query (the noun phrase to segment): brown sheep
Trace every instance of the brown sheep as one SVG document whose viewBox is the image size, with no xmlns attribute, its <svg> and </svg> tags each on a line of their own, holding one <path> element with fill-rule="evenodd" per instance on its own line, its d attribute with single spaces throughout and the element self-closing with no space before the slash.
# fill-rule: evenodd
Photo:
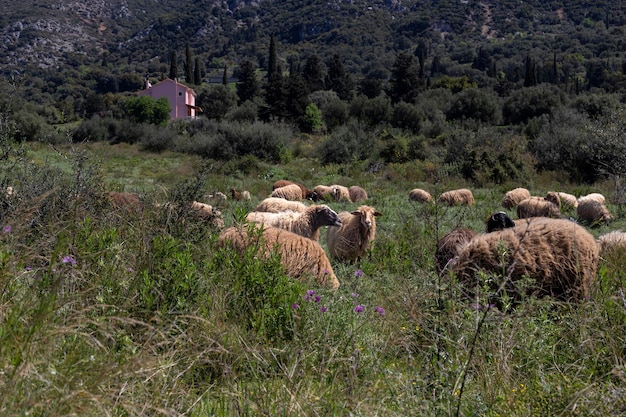
<svg viewBox="0 0 626 417">
<path fill-rule="evenodd" d="M 306 279 L 312 277 L 321 285 L 327 286 L 336 290 L 340 285 L 327 256 L 322 247 L 315 241 L 285 230 L 271 227 L 266 228 L 256 225 L 248 224 L 238 227 L 230 227 L 220 234 L 218 241 L 218 247 L 226 247 L 230 245 L 241 254 L 249 247 L 253 246 L 257 248 L 257 253 L 266 258 L 276 251 L 280 254 L 282 264 L 287 275 L 295 279 Z"/>
<path fill-rule="evenodd" d="M 329 227 L 327 233 L 327 242 L 331 258 L 346 261 L 352 261 L 357 260 L 368 251 L 375 238 L 376 232 L 376 217 L 382 214 L 370 206 L 362 205 L 356 210 L 351 212 L 343 211 L 338 214 L 342 223 L 342 227 Z"/>
<path fill-rule="evenodd" d="M 294 201 L 298 201 L 302 200 L 302 192 L 300 187 L 296 184 L 290 184 L 276 189 L 272 191 L 270 197 L 274 197 L 283 198 L 287 200 Z"/>
<path fill-rule="evenodd" d="M 524 291 L 526 295 L 540 296 L 551 296 L 564 300 L 582 301 L 588 298 L 590 288 L 595 280 L 599 258 L 598 246 L 593 236 L 583 227 L 570 220 L 538 217 L 518 221 L 515 227 L 476 236 L 461 249 L 451 268 L 470 293 L 476 288 L 482 286 L 481 276 L 478 272 L 483 271 L 490 275 L 488 282 L 492 290 L 499 290 L 501 284 L 494 280 L 494 276 L 505 276 L 507 281 L 503 288 L 511 296 L 518 300 L 521 290 L 515 286 L 527 276 L 532 281 Z"/>
<path fill-rule="evenodd" d="M 366 190 L 359 186 L 355 185 L 352 186 L 348 188 L 350 201 L 353 202 L 360 202 L 365 201 L 368 199 L 368 195 L 366 191 Z"/>
<path fill-rule="evenodd" d="M 246 200 L 250 200 L 251 198 L 250 192 L 246 190 L 240 191 L 236 190 L 235 188 L 231 188 L 231 195 L 232 199 L 237 201 Z"/>
<path fill-rule="evenodd" d="M 520 202 L 517 207 L 517 214 L 519 219 L 534 217 L 541 217 L 558 218 L 562 217 L 560 210 L 555 204 L 547 200 L 543 197 L 533 196 Z"/>
<path fill-rule="evenodd" d="M 276 213 L 285 211 L 302 212 L 306 211 L 307 205 L 303 203 L 298 201 L 294 201 L 286 200 L 282 198 L 272 197 L 268 197 L 260 202 L 254 209 L 255 212 L 267 212 Z"/>
<path fill-rule="evenodd" d="M 602 222 L 609 223 L 612 219 L 612 215 L 606 206 L 602 203 L 594 199 L 586 198 L 578 200 L 577 214 L 579 221 L 583 221 L 587 222 L 591 225 L 594 226 Z"/>
<path fill-rule="evenodd" d="M 261 223 L 268 227 L 274 227 L 287 230 L 310 239 L 318 241 L 320 234 L 320 228 L 324 226 L 341 226 L 341 221 L 337 213 L 325 205 L 315 205 L 307 207 L 304 212 L 282 212 L 278 213 L 258 212 L 252 212 L 247 215 L 246 220 L 247 222 Z"/>
<path fill-rule="evenodd" d="M 504 195 L 501 205 L 506 209 L 511 209 L 515 207 L 522 201 L 526 199 L 531 197 L 529 190 L 525 188 L 520 187 L 509 191 Z"/>
<path fill-rule="evenodd" d="M 435 255 L 435 260 L 437 269 L 440 273 L 445 270 L 447 265 L 458 255 L 460 248 L 478 234 L 477 232 L 466 227 L 456 227 L 438 240 Z"/>
<path fill-rule="evenodd" d="M 193 214 L 199 218 L 207 221 L 214 227 L 220 229 L 224 227 L 224 221 L 222 217 L 222 213 L 209 204 L 193 201 L 190 207 Z"/>
<path fill-rule="evenodd" d="M 424 190 L 419 188 L 414 188 L 416 189 L 412 189 L 409 193 L 409 201 L 414 201 L 422 203 L 427 203 L 425 202 L 431 203 L 433 202 L 433 198 L 431 194 L 428 192 Z"/>
<path fill-rule="evenodd" d="M 439 196 L 438 201 L 450 206 L 464 205 L 471 206 L 475 203 L 474 197 L 470 189 L 457 189 L 444 192 Z"/>
<path fill-rule="evenodd" d="M 568 193 L 562 192 L 556 192 L 559 197 L 561 203 L 561 207 L 565 208 L 569 207 L 570 208 L 577 208 L 578 204 L 577 198 L 573 195 Z"/>
<path fill-rule="evenodd" d="M 598 241 L 600 253 L 601 257 L 605 258 L 613 255 L 617 255 L 623 257 L 626 252 L 626 232 L 619 230 L 615 230 L 617 231 L 612 231 L 599 236 Z"/>
<path fill-rule="evenodd" d="M 333 188 L 329 186 L 321 185 L 316 185 L 313 190 L 316 194 L 319 199 L 326 201 L 333 201 Z"/>
<path fill-rule="evenodd" d="M 314 191 L 309 189 L 302 184 L 286 180 L 277 180 L 273 185 L 272 189 L 273 191 L 279 188 L 283 187 L 287 185 L 291 185 L 295 184 L 299 186 L 302 192 L 302 199 L 308 199 L 314 201 L 318 201 L 317 195 Z"/>
</svg>

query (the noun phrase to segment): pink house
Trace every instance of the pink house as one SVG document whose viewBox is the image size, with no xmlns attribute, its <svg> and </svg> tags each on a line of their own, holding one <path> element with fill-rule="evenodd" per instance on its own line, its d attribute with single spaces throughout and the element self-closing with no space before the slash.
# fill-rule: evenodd
<svg viewBox="0 0 626 417">
<path fill-rule="evenodd" d="M 139 91 L 137 95 L 146 95 L 156 99 L 163 97 L 167 97 L 171 107 L 170 120 L 189 117 L 193 118 L 196 117 L 197 113 L 202 112 L 201 108 L 195 105 L 196 92 L 189 87 L 174 80 L 168 78 L 153 85 L 146 79 L 146 89 Z"/>
</svg>

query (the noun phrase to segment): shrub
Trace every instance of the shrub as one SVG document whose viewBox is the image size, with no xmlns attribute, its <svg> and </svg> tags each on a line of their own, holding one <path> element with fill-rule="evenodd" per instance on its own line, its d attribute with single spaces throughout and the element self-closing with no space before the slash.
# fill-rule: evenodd
<svg viewBox="0 0 626 417">
<path fill-rule="evenodd" d="M 203 109 L 202 115 L 210 119 L 221 120 L 227 115 L 229 111 L 236 107 L 238 98 L 236 93 L 227 86 L 221 84 L 210 86 L 199 94 L 197 99 L 196 104 Z"/>
<path fill-rule="evenodd" d="M 347 123 L 349 118 L 348 109 L 348 105 L 343 101 L 337 98 L 326 103 L 321 106 L 323 116 L 326 127 L 329 131 L 331 131 L 338 127 Z"/>
<path fill-rule="evenodd" d="M 225 119 L 233 122 L 250 123 L 257 121 L 258 117 L 258 106 L 251 101 L 246 101 L 239 106 L 232 109 L 226 114 Z"/>
<path fill-rule="evenodd" d="M 471 119 L 483 123 L 493 125 L 498 124 L 501 118 L 501 109 L 499 99 L 494 93 L 475 88 L 465 89 L 460 92 L 455 94 L 450 108 L 447 113 L 447 118 L 455 120 L 462 120 Z"/>
<path fill-rule="evenodd" d="M 408 130 L 414 133 L 419 133 L 422 122 L 425 118 L 425 115 L 420 108 L 413 104 L 402 102 L 400 102 L 393 106 L 391 118 L 391 126 Z"/>
<path fill-rule="evenodd" d="M 562 90 L 555 86 L 551 85 L 541 85 L 539 86 L 523 88 L 519 90 L 515 90 L 505 102 L 503 108 L 503 115 L 505 124 L 519 124 L 527 122 L 530 119 L 546 114 L 550 114 L 558 107 L 563 106 L 566 102 L 566 97 Z"/>
<path fill-rule="evenodd" d="M 319 147 L 317 152 L 323 164 L 340 163 L 348 163 L 351 161 L 368 159 L 371 155 L 373 145 L 375 144 L 373 133 L 365 130 L 354 123 L 337 128 Z"/>
</svg>

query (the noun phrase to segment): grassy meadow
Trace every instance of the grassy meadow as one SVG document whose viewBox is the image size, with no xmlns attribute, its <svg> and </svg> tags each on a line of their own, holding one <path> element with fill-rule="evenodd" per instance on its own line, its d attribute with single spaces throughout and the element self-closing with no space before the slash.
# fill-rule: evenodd
<svg viewBox="0 0 626 417">
<path fill-rule="evenodd" d="M 362 162 L 321 167 L 314 159 L 298 158 L 277 166 L 248 157 L 226 162 L 207 161 L 176 153 L 150 154 L 129 145 L 64 145 L 55 148 L 31 142 L 13 150 L 3 164 L 1 184 L 16 187 L 15 196 L 0 196 L 0 414 L 4 416 L 435 416 L 593 416 L 626 415 L 626 255 L 602 259 L 589 301 L 573 305 L 546 299 L 528 299 L 512 312 L 502 313 L 483 300 L 472 303 L 463 298 L 454 277 L 437 274 L 434 262 L 435 245 L 440 236 L 460 224 L 483 232 L 486 217 L 498 210 L 505 191 L 523 185 L 535 195 L 561 190 L 578 195 L 599 191 L 611 198 L 613 183 L 584 186 L 561 181 L 558 174 L 539 174 L 530 184 L 505 184 L 477 189 L 424 162 L 370 167 Z M 219 230 L 193 216 L 182 204 L 194 199 L 214 204 L 222 213 L 226 227 L 241 221 L 249 211 L 271 192 L 271 183 L 284 177 L 312 187 L 319 184 L 362 185 L 369 193 L 368 203 L 383 214 L 377 218 L 377 238 L 369 255 L 354 265 L 331 261 L 342 286 L 334 293 L 311 282 L 297 282 L 286 277 L 277 258 L 264 261 L 247 252 L 242 258 L 216 246 Z M 435 196 L 450 188 L 467 187 L 473 190 L 477 203 L 471 208 L 409 203 L 408 191 L 419 186 Z M 109 190 L 141 192 L 145 202 L 142 212 L 112 208 L 104 196 Z M 232 187 L 251 191 L 252 201 L 207 201 L 207 195 L 219 190 L 227 194 Z M 615 221 L 589 229 L 594 236 L 626 227 L 623 209 L 609 202 Z M 356 203 L 328 203 L 335 211 L 350 210 Z M 324 231 L 319 243 L 327 245 Z"/>
</svg>

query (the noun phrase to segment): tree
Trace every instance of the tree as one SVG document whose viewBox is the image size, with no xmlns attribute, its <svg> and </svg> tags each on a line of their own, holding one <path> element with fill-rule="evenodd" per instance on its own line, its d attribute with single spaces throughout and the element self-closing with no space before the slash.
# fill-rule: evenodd
<svg viewBox="0 0 626 417">
<path fill-rule="evenodd" d="M 240 65 L 238 73 L 238 81 L 236 86 L 237 94 L 239 98 L 239 104 L 249 101 L 253 101 L 258 95 L 260 87 L 256 72 L 256 66 L 252 61 L 246 60 Z"/>
<path fill-rule="evenodd" d="M 298 121 L 304 114 L 306 108 L 309 103 L 308 96 L 309 93 L 307 85 L 301 73 L 295 71 L 289 75 L 287 82 L 286 94 L 286 101 L 287 111 L 291 120 Z"/>
<path fill-rule="evenodd" d="M 267 73 L 268 81 L 278 70 L 277 56 L 276 49 L 274 33 L 272 33 L 270 39 L 268 65 Z"/>
<path fill-rule="evenodd" d="M 157 125 L 166 125 L 169 119 L 171 108 L 168 100 L 166 97 L 162 97 L 156 100 L 149 96 L 139 96 L 135 97 L 131 97 L 126 100 L 124 108 L 129 119 L 137 123 L 147 123 Z"/>
<path fill-rule="evenodd" d="M 203 109 L 203 114 L 210 119 L 222 120 L 228 112 L 236 106 L 237 102 L 237 94 L 227 86 L 220 84 L 210 86 L 199 94 L 196 103 L 199 106 Z"/>
<path fill-rule="evenodd" d="M 185 51 L 185 58 L 184 65 L 185 77 L 185 81 L 189 84 L 193 83 L 194 79 L 193 56 L 191 48 L 188 42 Z"/>
<path fill-rule="evenodd" d="M 226 64 L 224 67 L 222 78 L 222 84 L 224 85 L 228 85 L 228 67 Z"/>
<path fill-rule="evenodd" d="M 303 69 L 302 74 L 310 92 L 316 92 L 314 91 L 324 90 L 324 76 L 320 59 L 317 55 L 313 54 L 308 57 L 306 61 Z"/>
<path fill-rule="evenodd" d="M 267 106 L 267 110 L 263 116 L 262 114 L 263 119 L 268 120 L 275 117 L 277 120 L 281 120 L 287 117 L 287 106 L 286 101 L 287 93 L 284 78 L 282 74 L 282 70 L 279 65 L 268 79 L 267 85 L 265 91 L 265 101 Z"/>
<path fill-rule="evenodd" d="M 340 58 L 336 53 L 332 58 L 328 66 L 328 72 L 326 78 L 326 86 L 337 93 L 340 99 L 345 100 L 351 100 L 352 98 L 354 88 L 354 84 L 350 76 L 346 71 Z"/>
<path fill-rule="evenodd" d="M 536 65 L 531 57 L 527 55 L 525 63 L 525 70 L 524 87 L 533 87 L 537 85 L 537 76 Z"/>
<path fill-rule="evenodd" d="M 389 83 L 390 84 L 388 92 L 393 104 L 402 101 L 409 103 L 415 103 L 420 86 L 418 76 L 417 76 L 419 69 L 414 60 L 413 55 L 406 53 L 400 53 L 397 57 L 392 69 L 391 77 Z"/>
<path fill-rule="evenodd" d="M 193 83 L 196 85 L 201 85 L 202 83 L 201 67 L 200 60 L 197 56 L 195 59 L 194 70 Z"/>
<path fill-rule="evenodd" d="M 299 124 L 302 131 L 310 133 L 317 131 L 321 128 L 323 124 L 322 119 L 322 114 L 316 104 L 310 102 L 307 106 Z"/>
<path fill-rule="evenodd" d="M 173 80 L 177 79 L 177 56 L 176 51 L 172 51 L 170 55 L 170 61 L 169 78 Z"/>
</svg>

